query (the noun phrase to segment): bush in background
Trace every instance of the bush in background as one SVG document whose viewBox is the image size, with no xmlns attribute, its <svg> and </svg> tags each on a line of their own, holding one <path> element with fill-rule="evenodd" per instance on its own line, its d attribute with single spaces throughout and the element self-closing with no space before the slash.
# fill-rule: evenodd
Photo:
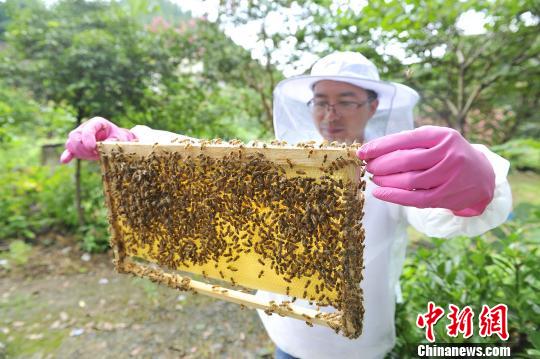
<svg viewBox="0 0 540 359">
<path fill-rule="evenodd" d="M 532 138 L 518 138 L 509 141 L 503 144 L 492 147 L 492 150 L 510 161 L 512 168 L 520 170 L 530 170 L 540 174 L 540 141 Z"/>
<path fill-rule="evenodd" d="M 11 146 L 9 150 L 3 149 L 3 158 L 19 158 L 18 165 L 13 166 L 13 162 L 4 165 L 5 171 L 0 172 L 0 193 L 4 194 L 0 204 L 0 242 L 8 245 L 12 240 L 25 239 L 33 240 L 40 234 L 52 231 L 74 234 L 82 240 L 82 248 L 87 251 L 103 251 L 107 249 L 108 245 L 107 219 L 100 174 L 96 164 L 89 164 L 83 168 L 84 199 L 83 204 L 88 217 L 87 222 L 82 228 L 78 228 L 74 200 L 74 188 L 73 184 L 74 166 L 59 166 L 53 167 L 36 164 L 37 151 L 33 143 L 20 144 L 30 140 L 18 138 Z M 27 164 L 21 163 L 21 159 L 25 160 Z M 30 155 L 25 158 L 25 153 Z"/>
<path fill-rule="evenodd" d="M 404 302 L 397 305 L 396 314 L 397 343 L 390 357 L 408 357 L 403 353 L 408 353 L 415 357 L 416 346 L 420 343 L 427 343 L 423 330 L 416 326 L 417 315 L 427 312 L 427 302 L 432 301 L 437 305 L 444 308 L 447 315 L 449 303 L 456 305 L 461 309 L 469 304 L 475 313 L 473 336 L 464 340 L 460 334 L 455 339 L 446 334 L 447 319 L 445 315 L 434 327 L 436 342 L 467 343 L 496 343 L 512 347 L 513 357 L 527 357 L 540 354 L 540 305 L 538 301 L 540 290 L 540 268 L 537 263 L 540 253 L 540 206 L 527 204 L 522 208 L 516 208 L 516 215 L 515 219 L 481 236 L 472 238 L 462 237 L 450 239 L 427 239 L 421 242 L 419 247 L 407 256 L 401 280 Z M 482 304 L 493 306 L 500 303 L 506 304 L 508 308 L 508 326 L 510 338 L 507 342 L 502 342 L 496 335 L 484 338 L 478 335 L 478 316 L 482 308 Z"/>
</svg>

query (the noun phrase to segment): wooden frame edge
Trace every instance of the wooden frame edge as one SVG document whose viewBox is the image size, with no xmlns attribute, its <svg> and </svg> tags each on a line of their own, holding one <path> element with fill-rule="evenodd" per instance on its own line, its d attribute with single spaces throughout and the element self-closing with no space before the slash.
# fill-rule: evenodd
<svg viewBox="0 0 540 359">
<path fill-rule="evenodd" d="M 126 257 L 124 258 L 121 272 L 132 274 L 141 278 L 147 278 L 154 282 L 166 285 L 168 287 L 182 291 L 190 291 L 256 309 L 264 310 L 266 314 L 271 315 L 274 313 L 282 316 L 286 316 L 305 321 L 310 325 L 316 324 L 328 327 L 337 331 L 345 329 L 341 327 L 342 312 L 326 313 L 312 309 L 300 307 L 290 303 L 277 303 L 273 301 L 267 301 L 259 299 L 255 295 L 195 280 L 188 276 L 184 276 L 174 273 L 168 272 L 160 268 L 137 263 Z"/>
</svg>

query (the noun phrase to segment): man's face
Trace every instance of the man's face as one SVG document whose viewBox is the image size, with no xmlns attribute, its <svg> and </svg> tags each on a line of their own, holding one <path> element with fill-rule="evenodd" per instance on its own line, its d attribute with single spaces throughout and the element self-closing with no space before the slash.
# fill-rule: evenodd
<svg viewBox="0 0 540 359">
<path fill-rule="evenodd" d="M 349 144 L 353 142 L 363 142 L 364 138 L 364 130 L 368 121 L 376 111 L 378 104 L 378 100 L 368 101 L 368 93 L 362 88 L 343 82 L 328 80 L 323 80 L 316 83 L 313 89 L 314 96 L 312 101 L 314 102 L 313 111 L 312 115 L 318 130 L 325 140 L 332 141 L 345 142 Z"/>
</svg>

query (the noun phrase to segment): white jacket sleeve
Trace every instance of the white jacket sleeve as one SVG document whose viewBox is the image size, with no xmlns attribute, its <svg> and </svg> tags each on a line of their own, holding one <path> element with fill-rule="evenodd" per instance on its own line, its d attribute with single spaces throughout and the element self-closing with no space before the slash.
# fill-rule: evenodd
<svg viewBox="0 0 540 359">
<path fill-rule="evenodd" d="M 137 125 L 130 130 L 137 138 L 140 143 L 150 144 L 159 143 L 169 143 L 173 141 L 180 141 L 186 139 L 190 139 L 194 141 L 198 141 L 198 139 L 166 131 L 158 130 L 151 129 L 150 127 L 142 125 Z"/>
<path fill-rule="evenodd" d="M 450 210 L 439 208 L 431 208 L 421 209 L 413 207 L 403 207 L 405 211 L 405 215 L 409 223 L 418 231 L 432 237 L 449 238 L 461 235 L 470 236 L 474 236 L 479 235 L 502 224 L 507 219 L 512 207 L 512 196 L 507 177 L 510 164 L 507 160 L 492 152 L 485 145 L 472 145 L 478 150 L 484 153 L 492 165 L 496 176 L 495 185 L 494 197 L 485 210 L 481 215 L 473 217 L 462 217 L 454 215 Z"/>
</svg>

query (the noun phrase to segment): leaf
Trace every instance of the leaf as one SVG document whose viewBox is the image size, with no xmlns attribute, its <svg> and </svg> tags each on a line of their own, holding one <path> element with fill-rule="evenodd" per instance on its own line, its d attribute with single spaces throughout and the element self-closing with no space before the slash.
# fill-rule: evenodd
<svg viewBox="0 0 540 359">
<path fill-rule="evenodd" d="M 535 349 L 538 349 L 539 355 L 540 353 L 540 332 L 532 331 L 531 331 L 527 333 L 527 336 L 530 341 Z"/>
<path fill-rule="evenodd" d="M 474 253 L 471 255 L 471 259 L 475 265 L 479 267 L 483 267 L 485 260 L 485 256 L 479 253 Z"/>
</svg>

